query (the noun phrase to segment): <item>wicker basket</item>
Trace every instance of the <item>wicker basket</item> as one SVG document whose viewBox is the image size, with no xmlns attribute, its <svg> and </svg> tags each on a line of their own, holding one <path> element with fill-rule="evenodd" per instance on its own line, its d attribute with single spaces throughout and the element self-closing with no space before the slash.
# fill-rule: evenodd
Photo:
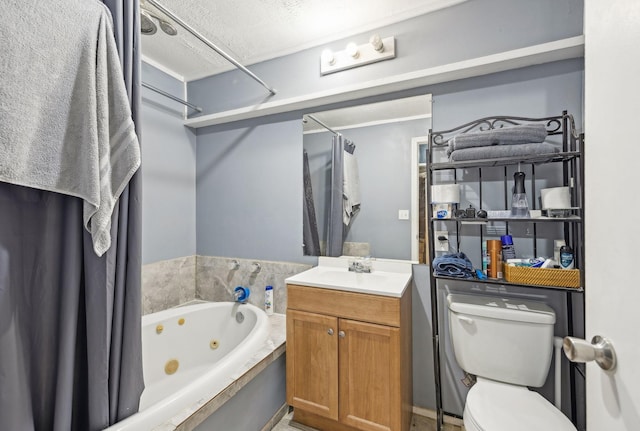
<svg viewBox="0 0 640 431">
<path fill-rule="evenodd" d="M 514 283 L 533 285 L 580 288 L 580 270 L 576 269 L 569 270 L 563 269 L 536 268 L 524 267 L 520 267 L 504 265 L 504 276 L 505 280 Z"/>
</svg>

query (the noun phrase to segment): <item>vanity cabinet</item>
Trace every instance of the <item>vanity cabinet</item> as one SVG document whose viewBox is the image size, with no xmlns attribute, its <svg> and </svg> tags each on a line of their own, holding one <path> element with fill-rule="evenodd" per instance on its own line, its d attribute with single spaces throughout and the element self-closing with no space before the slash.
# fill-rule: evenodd
<svg viewBox="0 0 640 431">
<path fill-rule="evenodd" d="M 390 297 L 290 284 L 288 288 L 287 331 L 287 403 L 294 407 L 294 419 L 298 422 L 321 430 L 354 431 L 408 431 L 410 427 L 412 404 L 411 313 L 411 286 L 407 287 L 401 297 Z"/>
</svg>

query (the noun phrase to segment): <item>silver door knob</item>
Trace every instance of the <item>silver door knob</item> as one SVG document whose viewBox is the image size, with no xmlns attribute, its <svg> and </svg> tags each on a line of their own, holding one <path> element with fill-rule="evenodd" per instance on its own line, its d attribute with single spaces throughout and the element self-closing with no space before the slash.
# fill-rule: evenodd
<svg viewBox="0 0 640 431">
<path fill-rule="evenodd" d="M 609 340 L 600 336 L 594 336 L 590 343 L 582 339 L 571 337 L 565 337 L 563 341 L 563 349 L 565 354 L 570 361 L 584 363 L 584 362 L 595 361 L 603 370 L 612 371 L 616 366 L 616 356 L 614 348 Z"/>
<path fill-rule="evenodd" d="M 334 334 L 334 330 L 331 328 L 329 328 L 327 332 L 329 334 L 327 335 L 332 335 Z"/>
<path fill-rule="evenodd" d="M 338 334 L 340 338 L 344 338 L 346 334 L 345 333 L 344 331 L 339 331 L 339 334 Z"/>
</svg>

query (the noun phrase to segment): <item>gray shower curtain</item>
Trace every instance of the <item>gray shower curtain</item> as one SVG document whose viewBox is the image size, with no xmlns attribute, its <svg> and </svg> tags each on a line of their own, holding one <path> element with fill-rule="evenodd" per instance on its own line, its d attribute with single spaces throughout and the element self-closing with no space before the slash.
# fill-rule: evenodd
<svg viewBox="0 0 640 431">
<path fill-rule="evenodd" d="M 80 198 L 0 182 L 0 430 L 56 430 L 100 430 L 136 412 L 143 387 L 141 352 L 141 295 L 140 174 L 139 170 L 120 197 L 112 218 L 110 249 L 100 258 L 94 253 L 91 236 L 83 227 L 83 202 Z M 135 123 L 139 127 L 139 43 L 138 0 L 105 1 L 113 15 L 115 31 Z"/>
<path fill-rule="evenodd" d="M 352 155 L 355 149 L 355 145 L 341 135 L 337 134 L 332 137 L 332 156 L 331 165 L 332 169 L 331 176 L 330 204 L 329 213 L 326 256 L 337 257 L 343 255 L 343 244 L 348 232 L 349 227 L 345 225 L 343 221 L 344 203 L 344 151 L 348 151 Z"/>
<path fill-rule="evenodd" d="M 321 251 L 314 199 L 313 196 L 312 184 L 307 150 L 303 150 L 303 247 L 304 255 L 315 256 L 319 256 Z"/>
<path fill-rule="evenodd" d="M 343 185 L 344 141 L 342 135 L 334 135 L 332 138 L 332 154 L 331 165 L 332 169 L 331 176 L 330 202 L 327 238 L 326 256 L 337 257 L 343 255 L 344 227 L 342 214 L 343 210 Z"/>
</svg>

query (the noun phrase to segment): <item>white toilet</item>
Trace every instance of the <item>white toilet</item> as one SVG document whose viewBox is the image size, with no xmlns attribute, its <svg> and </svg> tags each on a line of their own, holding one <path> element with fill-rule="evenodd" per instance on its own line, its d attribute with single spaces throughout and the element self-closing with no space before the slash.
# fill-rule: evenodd
<svg viewBox="0 0 640 431">
<path fill-rule="evenodd" d="M 467 395 L 463 418 L 466 431 L 576 431 L 575 427 L 564 414 L 540 395 L 526 387 L 539 387 L 543 385 L 547 376 L 553 351 L 553 332 L 555 320 L 555 312 L 545 304 L 537 302 L 458 294 L 449 294 L 447 298 L 451 336 L 457 362 L 462 369 L 477 376 L 477 383 L 472 387 Z"/>
</svg>

